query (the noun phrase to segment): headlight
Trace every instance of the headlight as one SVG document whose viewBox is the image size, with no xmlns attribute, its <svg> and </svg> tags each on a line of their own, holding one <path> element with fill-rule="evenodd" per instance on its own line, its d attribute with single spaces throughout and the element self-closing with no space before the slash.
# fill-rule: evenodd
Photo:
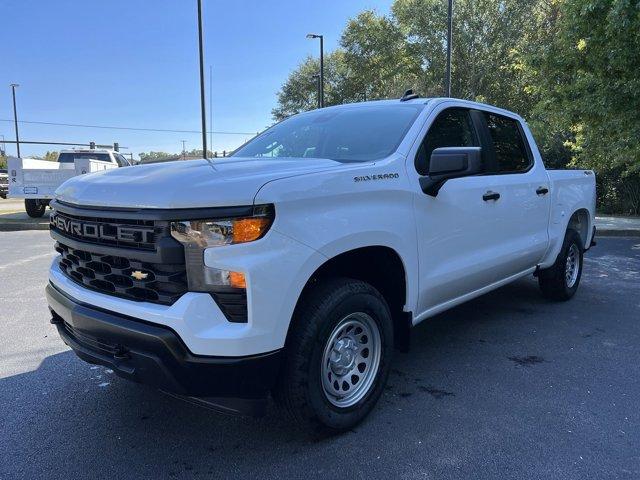
<svg viewBox="0 0 640 480">
<path fill-rule="evenodd" d="M 273 219 L 272 209 L 257 209 L 252 217 L 221 219 L 180 221 L 172 222 L 171 227 L 172 236 L 184 244 L 195 244 L 200 247 L 204 248 L 249 242 L 257 240 L 265 235 L 272 223 Z"/>
<path fill-rule="evenodd" d="M 254 206 L 250 215 L 225 218 L 177 221 L 171 222 L 171 236 L 183 245 L 185 253 L 185 261 L 189 290 L 196 292 L 208 292 L 213 295 L 234 294 L 246 294 L 247 280 L 243 272 L 204 266 L 204 250 L 213 247 L 251 242 L 259 239 L 266 234 L 274 220 L 274 210 L 273 205 Z M 245 305 L 244 317 L 246 320 L 246 295 L 243 301 Z"/>
</svg>

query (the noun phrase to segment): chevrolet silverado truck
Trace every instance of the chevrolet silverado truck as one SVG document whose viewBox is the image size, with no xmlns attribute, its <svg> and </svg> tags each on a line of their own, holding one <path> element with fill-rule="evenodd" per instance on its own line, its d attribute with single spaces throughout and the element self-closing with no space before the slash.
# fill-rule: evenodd
<svg viewBox="0 0 640 480">
<path fill-rule="evenodd" d="M 75 176 L 57 189 L 50 226 L 58 255 L 51 264 L 47 294 L 53 321 L 61 337 L 83 361 L 106 366 L 121 376 L 222 410 L 260 414 L 271 396 L 299 423 L 337 430 L 349 429 L 369 413 L 384 389 L 395 349 L 407 350 L 412 327 L 441 312 L 525 276 L 536 275 L 543 295 L 559 302 L 573 297 L 580 283 L 584 254 L 594 239 L 595 176 L 588 170 L 547 171 L 529 128 L 519 115 L 487 105 L 448 98 L 427 99 L 407 94 L 401 99 L 334 106 L 292 116 L 243 145 L 230 158 L 180 161 Z"/>
<path fill-rule="evenodd" d="M 9 158 L 8 164 L 9 176 L 9 184 L 8 195 L 12 198 L 23 198 L 25 202 L 25 209 L 28 215 L 33 218 L 38 218 L 43 216 L 53 196 L 56 189 L 68 179 L 78 175 L 119 167 L 130 166 L 130 162 L 118 152 L 106 149 L 90 149 L 62 150 L 55 162 L 43 160 L 26 158 Z"/>
</svg>

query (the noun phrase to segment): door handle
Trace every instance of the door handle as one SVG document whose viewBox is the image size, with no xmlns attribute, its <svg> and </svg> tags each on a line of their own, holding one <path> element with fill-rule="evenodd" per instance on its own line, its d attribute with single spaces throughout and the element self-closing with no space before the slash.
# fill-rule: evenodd
<svg viewBox="0 0 640 480">
<path fill-rule="evenodd" d="M 541 186 L 536 189 L 536 194 L 539 195 L 546 195 L 549 191 L 547 187 Z"/>
<path fill-rule="evenodd" d="M 483 200 L 485 201 L 496 200 L 496 201 L 500 198 L 500 194 L 496 192 L 491 191 L 487 191 L 483 196 Z"/>
</svg>

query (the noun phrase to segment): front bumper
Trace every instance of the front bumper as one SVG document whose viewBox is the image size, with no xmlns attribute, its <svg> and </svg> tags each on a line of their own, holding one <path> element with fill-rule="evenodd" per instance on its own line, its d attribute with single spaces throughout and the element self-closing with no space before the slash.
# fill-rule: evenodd
<svg viewBox="0 0 640 480">
<path fill-rule="evenodd" d="M 253 410 L 253 406 L 238 408 L 227 402 L 217 402 L 216 398 L 232 398 L 264 401 L 275 384 L 281 362 L 281 350 L 257 355 L 240 357 L 217 357 L 192 354 L 175 332 L 168 327 L 156 325 L 111 311 L 103 310 L 81 303 L 65 294 L 50 283 L 45 289 L 52 315 L 52 320 L 65 343 L 70 346 L 79 357 L 87 362 L 107 366 L 120 376 L 137 382 L 144 383 L 180 396 L 210 399 L 210 403 L 222 405 L 224 409 L 239 411 Z M 262 408 L 261 402 L 255 405 L 258 410 Z"/>
</svg>

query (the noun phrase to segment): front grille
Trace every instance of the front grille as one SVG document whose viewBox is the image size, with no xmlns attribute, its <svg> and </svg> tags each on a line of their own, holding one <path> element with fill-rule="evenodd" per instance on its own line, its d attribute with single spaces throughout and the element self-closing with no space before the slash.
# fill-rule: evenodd
<svg viewBox="0 0 640 480">
<path fill-rule="evenodd" d="M 59 262 L 61 270 L 71 279 L 82 286 L 99 292 L 137 301 L 145 301 L 168 305 L 172 304 L 188 290 L 187 277 L 184 264 L 159 264 L 144 262 L 135 259 L 118 256 L 100 254 L 81 249 L 74 249 L 57 241 L 55 249 L 62 255 Z"/>
<path fill-rule="evenodd" d="M 170 223 L 150 220 L 105 218 L 80 216 L 54 211 L 50 217 L 50 228 L 62 236 L 87 243 L 106 246 L 129 248 L 151 251 L 155 250 L 157 241 L 160 237 L 170 234 Z"/>
</svg>

